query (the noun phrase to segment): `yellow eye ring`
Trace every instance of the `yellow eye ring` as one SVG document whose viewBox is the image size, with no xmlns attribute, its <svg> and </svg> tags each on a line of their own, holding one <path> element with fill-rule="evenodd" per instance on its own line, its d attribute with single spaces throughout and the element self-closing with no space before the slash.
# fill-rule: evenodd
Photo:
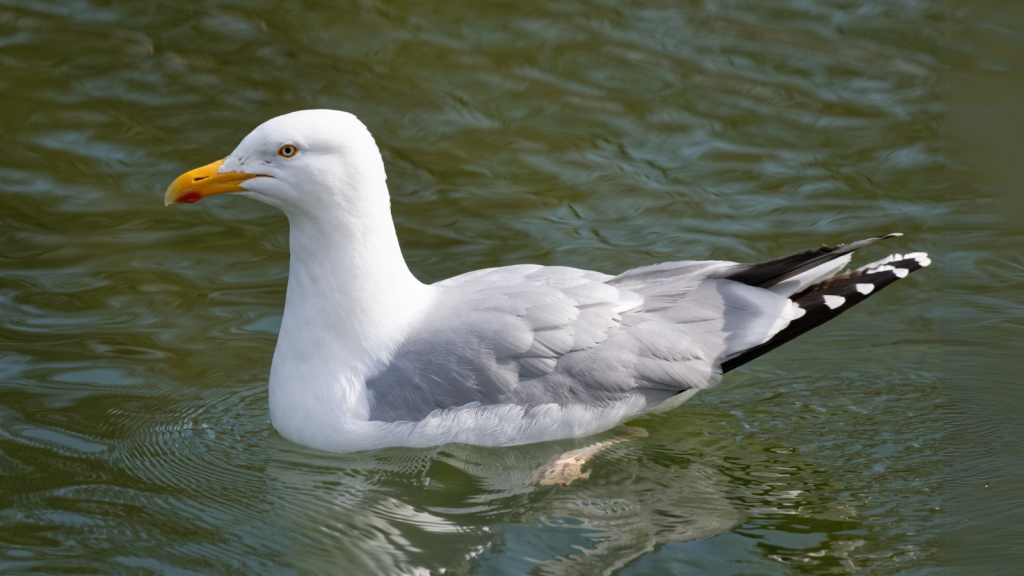
<svg viewBox="0 0 1024 576">
<path fill-rule="evenodd" d="M 278 155 L 285 158 L 292 158 L 297 154 L 298 150 L 297 146 L 291 144 L 287 144 L 280 147 L 278 151 Z"/>
</svg>

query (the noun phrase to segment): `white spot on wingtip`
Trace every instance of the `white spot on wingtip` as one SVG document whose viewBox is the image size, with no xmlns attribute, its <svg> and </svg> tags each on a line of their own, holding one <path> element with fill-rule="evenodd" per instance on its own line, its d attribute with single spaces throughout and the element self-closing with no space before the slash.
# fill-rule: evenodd
<svg viewBox="0 0 1024 576">
<path fill-rule="evenodd" d="M 909 273 L 909 269 L 903 268 L 894 268 L 893 273 L 899 278 L 905 278 Z"/>
<path fill-rule="evenodd" d="M 910 253 L 905 255 L 906 258 L 911 258 L 916 260 L 920 266 L 925 267 L 931 264 L 931 261 L 927 254 L 923 252 L 918 252 L 914 253 Z"/>
<path fill-rule="evenodd" d="M 855 287 L 858 292 L 864 295 L 870 294 L 874 289 L 874 285 L 869 283 L 858 283 Z"/>
<path fill-rule="evenodd" d="M 841 306 L 845 303 L 845 298 L 841 296 L 829 295 L 824 295 L 825 304 L 831 309 L 835 309 Z"/>
</svg>

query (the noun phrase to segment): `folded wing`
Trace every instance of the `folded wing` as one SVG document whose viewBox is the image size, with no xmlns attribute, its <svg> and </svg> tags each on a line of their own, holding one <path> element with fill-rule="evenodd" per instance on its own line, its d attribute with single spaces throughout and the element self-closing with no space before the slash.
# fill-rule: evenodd
<svg viewBox="0 0 1024 576">
<path fill-rule="evenodd" d="M 759 264 L 740 264 L 718 261 L 667 263 L 630 270 L 615 277 L 571 268 L 525 265 L 481 270 L 439 282 L 441 301 L 399 348 L 386 368 L 367 381 L 372 421 L 418 421 L 432 411 L 469 405 L 513 404 L 528 409 L 544 404 L 601 406 L 641 397 L 649 410 L 682 392 L 714 386 L 727 371 L 830 319 L 867 296 L 869 283 L 876 290 L 926 263 L 917 259 L 912 267 L 904 257 L 833 278 L 848 262 L 852 251 L 885 236 L 833 248 L 824 247 Z"/>
</svg>

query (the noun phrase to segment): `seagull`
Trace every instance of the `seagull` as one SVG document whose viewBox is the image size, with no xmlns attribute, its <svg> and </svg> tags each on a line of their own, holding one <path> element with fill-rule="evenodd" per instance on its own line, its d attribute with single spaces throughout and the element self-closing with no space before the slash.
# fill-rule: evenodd
<svg viewBox="0 0 1024 576">
<path fill-rule="evenodd" d="M 896 254 L 841 274 L 857 249 L 901 234 L 893 233 L 833 247 L 822 246 L 752 265 L 725 261 L 673 261 L 628 270 L 616 275 L 567 267 L 524 264 L 478 270 L 424 285 L 411 272 L 402 255 L 392 217 L 383 159 L 369 130 L 351 113 L 329 110 L 304 110 L 276 117 L 257 127 L 225 158 L 181 175 L 166 189 L 165 204 L 193 203 L 212 195 L 234 192 L 282 209 L 289 221 L 290 261 L 285 308 L 269 377 L 269 408 L 273 426 L 288 440 L 322 450 L 345 452 L 394 446 L 427 447 L 453 442 L 499 446 L 587 436 L 608 430 L 642 414 L 669 410 L 720 381 L 723 375 L 837 316 L 884 287 L 931 263 L 925 253 Z"/>
</svg>

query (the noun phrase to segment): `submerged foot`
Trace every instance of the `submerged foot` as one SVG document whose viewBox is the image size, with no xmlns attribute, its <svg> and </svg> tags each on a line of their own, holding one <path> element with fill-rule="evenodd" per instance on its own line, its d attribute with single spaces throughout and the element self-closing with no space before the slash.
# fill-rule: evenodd
<svg viewBox="0 0 1024 576">
<path fill-rule="evenodd" d="M 634 438 L 648 436 L 647 430 L 636 427 L 621 426 L 615 429 L 624 432 L 623 436 L 600 442 L 556 456 L 534 473 L 530 483 L 543 486 L 550 485 L 556 485 L 567 486 L 577 479 L 588 479 L 592 470 L 583 471 L 582 467 L 598 452 L 616 444 L 630 440 Z"/>
</svg>

